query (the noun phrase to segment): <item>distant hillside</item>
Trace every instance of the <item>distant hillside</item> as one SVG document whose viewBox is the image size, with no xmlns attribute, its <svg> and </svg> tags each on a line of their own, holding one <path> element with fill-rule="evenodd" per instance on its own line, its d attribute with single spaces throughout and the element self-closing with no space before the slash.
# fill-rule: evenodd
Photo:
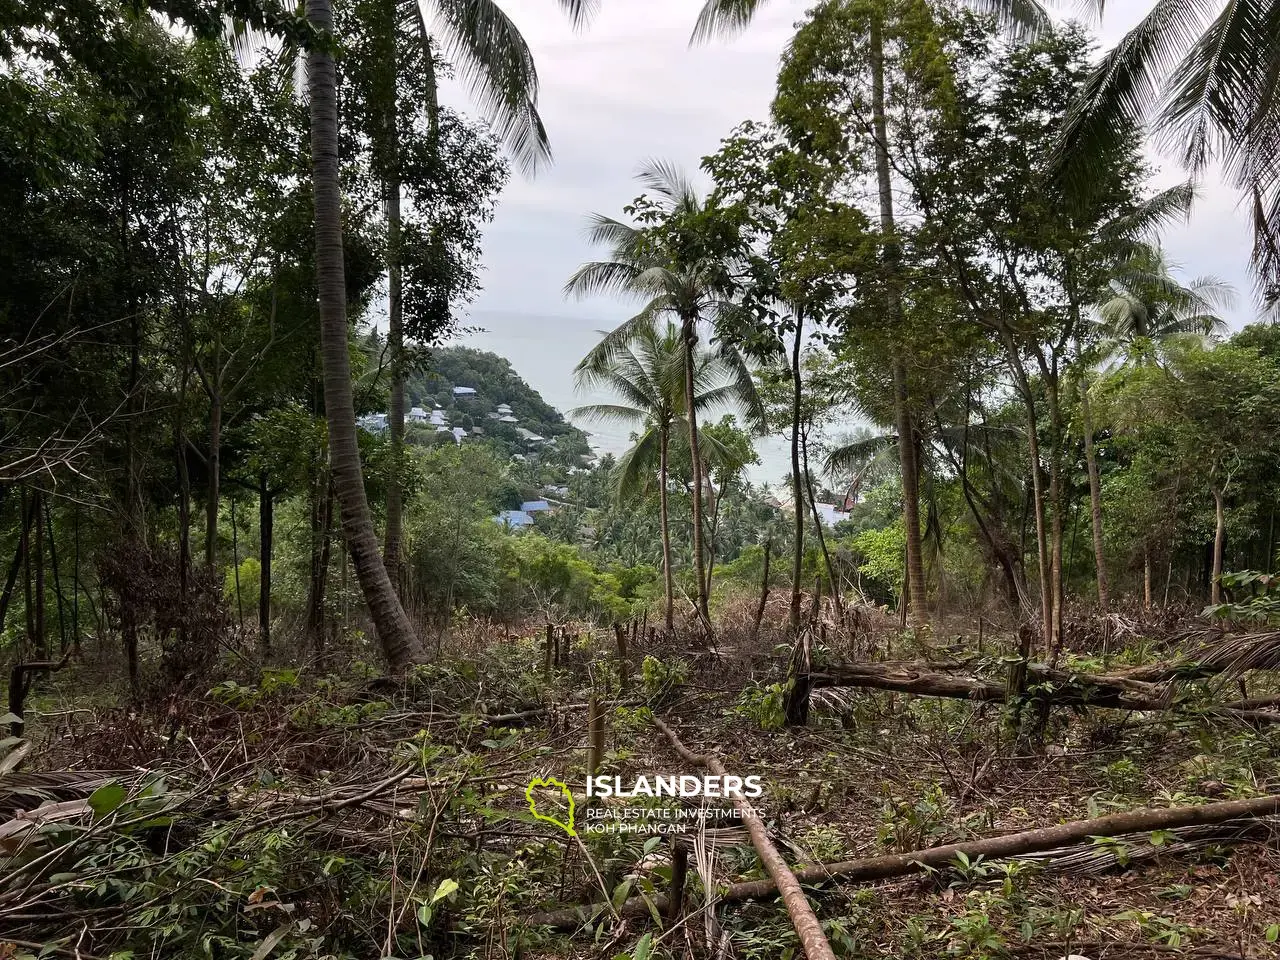
<svg viewBox="0 0 1280 960">
<path fill-rule="evenodd" d="M 466 347 L 449 347 L 433 351 L 426 369 L 409 377 L 406 384 L 408 407 L 417 408 L 446 422 L 451 427 L 461 427 L 474 436 L 483 436 L 503 444 L 512 453 L 572 464 L 590 452 L 585 433 L 571 424 L 519 376 L 506 358 L 493 353 Z"/>
</svg>

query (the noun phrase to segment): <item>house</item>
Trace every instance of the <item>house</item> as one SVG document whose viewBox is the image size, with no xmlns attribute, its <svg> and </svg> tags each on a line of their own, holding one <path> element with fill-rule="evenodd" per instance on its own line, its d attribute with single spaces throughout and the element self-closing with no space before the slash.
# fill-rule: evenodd
<svg viewBox="0 0 1280 960">
<path fill-rule="evenodd" d="M 510 423 L 517 423 L 518 419 L 514 416 L 510 414 L 506 414 L 504 415 L 500 415 L 495 417 L 499 422 Z"/>
<path fill-rule="evenodd" d="M 488 418 L 495 421 L 499 420 L 503 416 L 500 413 L 491 411 L 486 414 Z"/>
<path fill-rule="evenodd" d="M 419 406 L 415 406 L 407 413 L 407 419 L 411 421 L 422 422 L 428 420 L 428 412 Z"/>
<path fill-rule="evenodd" d="M 375 413 L 362 416 L 357 421 L 357 425 L 368 432 L 381 434 L 387 430 L 388 424 L 388 415 L 385 413 Z"/>
<path fill-rule="evenodd" d="M 569 491 L 567 486 L 563 485 L 552 485 L 543 486 L 542 491 L 545 495 L 552 496 L 559 498 L 563 498 L 567 496 Z"/>
<path fill-rule="evenodd" d="M 505 510 L 494 516 L 494 521 L 510 529 L 522 529 L 533 525 L 534 519 L 531 515 L 521 510 Z"/>
<path fill-rule="evenodd" d="M 507 415 L 512 414 L 512 407 L 505 403 L 497 405 L 496 410 L 499 415 Z"/>
<path fill-rule="evenodd" d="M 522 440 L 528 443 L 532 443 L 536 444 L 545 442 L 545 438 L 535 433 L 524 428 L 516 428 L 516 434 Z"/>
<path fill-rule="evenodd" d="M 455 398 L 462 399 L 473 398 L 477 392 L 474 387 L 462 386 L 455 386 L 452 391 Z"/>
<path fill-rule="evenodd" d="M 448 425 L 448 419 L 442 410 L 433 410 L 430 415 L 430 424 L 439 427 Z"/>
<path fill-rule="evenodd" d="M 467 436 L 467 430 L 460 426 L 454 426 L 451 431 L 455 439 L 455 442 L 460 445 L 463 438 Z"/>
<path fill-rule="evenodd" d="M 840 522 L 848 518 L 847 512 L 842 510 L 834 504 L 818 502 L 813 505 L 824 525 L 829 527 L 833 527 Z"/>
<path fill-rule="evenodd" d="M 485 436 L 485 430 L 481 427 L 477 426 L 473 426 L 470 433 L 474 436 Z"/>
<path fill-rule="evenodd" d="M 535 500 L 522 503 L 520 509 L 524 512 L 530 514 L 535 514 L 541 512 L 546 512 L 551 510 L 551 505 L 545 500 Z"/>
</svg>

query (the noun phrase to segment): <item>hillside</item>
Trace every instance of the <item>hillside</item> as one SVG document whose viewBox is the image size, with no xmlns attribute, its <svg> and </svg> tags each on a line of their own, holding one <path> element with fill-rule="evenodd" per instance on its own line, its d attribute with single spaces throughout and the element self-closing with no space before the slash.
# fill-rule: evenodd
<svg viewBox="0 0 1280 960">
<path fill-rule="evenodd" d="M 490 352 L 464 347 L 447 347 L 433 352 L 426 369 L 409 377 L 406 385 L 411 427 L 410 438 L 422 440 L 441 431 L 441 426 L 464 429 L 469 437 L 484 438 L 502 447 L 511 455 L 575 465 L 591 454 L 585 433 L 570 423 L 519 376 L 506 358 Z"/>
</svg>

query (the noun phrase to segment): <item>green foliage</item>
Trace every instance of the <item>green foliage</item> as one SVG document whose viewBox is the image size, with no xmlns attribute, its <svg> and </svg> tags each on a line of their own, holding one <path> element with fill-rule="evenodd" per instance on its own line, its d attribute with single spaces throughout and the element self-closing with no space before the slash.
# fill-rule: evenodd
<svg viewBox="0 0 1280 960">
<path fill-rule="evenodd" d="M 784 706 L 786 690 L 785 684 L 779 683 L 764 684 L 757 682 L 741 692 L 735 703 L 730 709 L 730 714 L 747 720 L 764 730 L 781 730 L 785 725 L 785 711 Z"/>
</svg>

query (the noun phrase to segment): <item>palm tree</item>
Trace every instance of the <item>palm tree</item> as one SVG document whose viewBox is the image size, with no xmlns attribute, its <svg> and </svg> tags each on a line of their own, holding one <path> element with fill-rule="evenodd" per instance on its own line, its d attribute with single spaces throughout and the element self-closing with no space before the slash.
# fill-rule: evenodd
<svg viewBox="0 0 1280 960">
<path fill-rule="evenodd" d="M 685 343 L 682 334 L 672 322 L 632 327 L 629 342 L 619 343 L 606 334 L 604 342 L 585 357 L 575 369 L 575 385 L 582 390 L 608 390 L 621 402 L 587 405 L 571 411 L 571 415 L 628 426 L 640 432 L 635 443 L 616 465 L 618 499 L 624 500 L 645 490 L 657 469 L 665 596 L 665 625 L 669 634 L 674 628 L 674 581 L 669 525 L 669 457 L 673 438 L 688 444 L 688 418 L 684 416 L 686 400 L 684 389 Z M 745 363 L 726 363 L 720 354 L 702 348 L 694 357 L 695 407 L 699 412 L 718 406 L 732 405 L 750 416 L 760 407 L 754 384 Z M 715 450 L 705 452 L 714 458 Z"/>
<path fill-rule="evenodd" d="M 607 354 L 631 340 L 639 328 L 655 325 L 664 316 L 678 320 L 682 343 L 685 408 L 692 465 L 693 547 L 698 585 L 697 610 L 704 634 L 711 635 L 703 523 L 703 464 L 699 441 L 696 396 L 696 364 L 700 323 L 724 318 L 734 310 L 728 296 L 733 286 L 727 264 L 704 244 L 691 241 L 690 234 L 707 205 L 689 180 L 673 167 L 660 161 L 649 161 L 637 176 L 648 193 L 633 205 L 638 219 L 631 224 L 598 214 L 592 216 L 589 239 L 609 247 L 609 259 L 583 264 L 565 284 L 565 295 L 584 296 L 599 293 L 613 293 L 646 299 L 640 313 L 606 336 L 596 349 Z M 741 356 L 721 339 L 716 339 L 714 349 L 724 362 L 742 364 Z"/>
<path fill-rule="evenodd" d="M 1244 192 L 1252 207 L 1255 231 L 1254 264 L 1266 302 L 1280 297 L 1280 168 L 1274 163 L 1280 128 L 1280 100 L 1276 96 L 1276 78 L 1280 70 L 1280 4 L 1273 0 L 1231 0 L 1224 5 L 1203 4 L 1192 0 L 1156 0 L 1147 15 L 1103 58 L 1087 82 L 1083 95 L 1068 118 L 1055 160 L 1066 182 L 1077 189 L 1087 189 L 1095 158 L 1105 156 L 1113 145 L 1128 137 L 1135 124 L 1149 122 L 1167 146 L 1178 146 L 1184 166 L 1198 175 L 1213 161 L 1221 161 L 1231 183 Z"/>
<path fill-rule="evenodd" d="M 365 491 L 357 441 L 348 342 L 339 173 L 336 71 L 331 42 L 322 42 L 333 35 L 333 0 L 306 0 L 306 18 L 321 42 L 313 44 L 306 57 L 311 132 L 312 176 L 315 210 L 317 284 L 321 330 L 325 406 L 333 480 L 341 511 L 342 527 L 356 574 L 390 667 L 401 671 L 422 656 L 422 648 L 405 613 L 379 550 Z M 482 103 L 491 108 L 505 108 L 541 130 L 531 98 L 536 92 L 536 76 L 527 50 L 511 22 L 491 0 L 448 0 L 439 7 L 444 19 L 456 27 L 456 51 L 473 50 L 476 56 L 463 62 L 463 71 L 480 90 Z M 560 0 L 573 17 L 580 20 L 591 7 L 591 0 Z M 483 73 L 474 64 L 495 63 L 497 72 Z M 525 81 L 523 98 L 517 97 L 517 82 Z M 520 127 L 514 120 L 507 133 Z"/>
<path fill-rule="evenodd" d="M 1101 365 L 1119 372 L 1125 368 L 1164 364 L 1174 351 L 1204 347 L 1211 336 L 1227 327 L 1217 311 L 1231 306 L 1235 295 L 1230 287 L 1214 277 L 1201 277 L 1185 285 L 1173 274 L 1177 266 L 1168 261 L 1159 247 L 1139 243 L 1130 257 L 1120 264 L 1096 303 L 1098 339 L 1082 363 L 1078 388 L 1090 502 L 1091 523 L 1099 603 L 1105 609 L 1109 604 L 1109 589 L 1104 547 L 1100 479 L 1094 443 L 1095 429 L 1091 412 L 1089 374 L 1092 366 Z M 1145 602 L 1150 605 L 1150 555 L 1146 556 Z"/>
</svg>

